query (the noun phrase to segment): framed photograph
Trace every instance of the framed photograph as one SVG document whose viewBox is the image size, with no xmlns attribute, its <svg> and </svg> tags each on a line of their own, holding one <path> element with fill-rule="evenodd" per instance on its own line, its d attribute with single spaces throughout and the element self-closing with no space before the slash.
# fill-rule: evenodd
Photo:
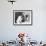
<svg viewBox="0 0 46 46">
<path fill-rule="evenodd" d="M 13 10 L 13 24 L 16 25 L 32 25 L 32 10 Z"/>
</svg>

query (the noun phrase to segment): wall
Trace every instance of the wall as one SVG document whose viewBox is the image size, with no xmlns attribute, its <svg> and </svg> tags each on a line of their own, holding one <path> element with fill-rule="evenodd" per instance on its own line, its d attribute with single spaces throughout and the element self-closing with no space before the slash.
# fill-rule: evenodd
<svg viewBox="0 0 46 46">
<path fill-rule="evenodd" d="M 46 0 L 17 0 L 16 3 L 15 2 L 13 6 L 10 2 L 9 2 L 6 0 L 0 0 L 0 40 L 12 40 L 10 39 L 14 40 L 15 40 L 15 39 L 17 36 L 18 32 L 26 32 L 31 34 L 31 38 L 34 40 L 41 41 L 39 40 L 44 40 L 42 41 L 46 40 Z M 28 9 L 33 10 L 33 25 L 31 26 L 14 26 L 13 23 L 13 10 L 22 10 L 20 9 L 25 10 L 23 9 L 28 10 L 30 10 Z"/>
</svg>

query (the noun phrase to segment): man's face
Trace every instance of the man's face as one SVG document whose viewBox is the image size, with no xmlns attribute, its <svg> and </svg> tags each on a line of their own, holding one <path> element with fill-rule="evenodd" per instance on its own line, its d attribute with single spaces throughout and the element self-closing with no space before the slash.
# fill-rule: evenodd
<svg viewBox="0 0 46 46">
<path fill-rule="evenodd" d="M 17 22 L 18 24 L 22 22 L 22 16 L 19 16 L 17 20 Z"/>
</svg>

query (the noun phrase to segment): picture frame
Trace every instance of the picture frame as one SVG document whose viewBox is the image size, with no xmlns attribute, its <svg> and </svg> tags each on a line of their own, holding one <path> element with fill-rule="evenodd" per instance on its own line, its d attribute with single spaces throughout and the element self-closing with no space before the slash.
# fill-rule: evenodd
<svg viewBox="0 0 46 46">
<path fill-rule="evenodd" d="M 33 14 L 32 10 L 13 10 L 13 25 L 32 25 L 33 23 Z"/>
</svg>

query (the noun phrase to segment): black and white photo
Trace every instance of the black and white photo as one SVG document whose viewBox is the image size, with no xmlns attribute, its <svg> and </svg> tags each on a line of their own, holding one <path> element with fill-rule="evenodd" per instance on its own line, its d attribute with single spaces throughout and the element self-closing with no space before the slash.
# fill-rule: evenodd
<svg viewBox="0 0 46 46">
<path fill-rule="evenodd" d="M 13 13 L 13 24 L 19 24 L 17 25 L 22 24 L 22 25 L 26 24 L 29 25 L 27 24 L 32 24 L 31 18 L 32 16 L 32 10 L 14 10 Z"/>
</svg>

